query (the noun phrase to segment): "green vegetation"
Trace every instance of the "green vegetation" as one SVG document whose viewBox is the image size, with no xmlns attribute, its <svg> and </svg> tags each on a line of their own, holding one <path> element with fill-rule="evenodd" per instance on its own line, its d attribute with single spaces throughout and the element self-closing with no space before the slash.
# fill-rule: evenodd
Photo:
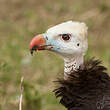
<svg viewBox="0 0 110 110">
<path fill-rule="evenodd" d="M 18 110 L 19 99 L 20 93 L 20 80 L 23 75 L 24 77 L 24 89 L 23 106 L 23 110 L 65 110 L 65 108 L 59 104 L 58 100 L 57 100 L 52 92 L 55 87 L 54 80 L 63 73 L 63 60 L 53 53 L 46 51 L 35 53 L 33 57 L 30 55 L 29 46 L 30 41 L 34 35 L 45 32 L 46 29 L 55 24 L 69 20 L 75 20 L 82 21 L 86 22 L 89 28 L 89 32 L 88 36 L 89 40 L 89 49 L 85 58 L 89 58 L 94 56 L 102 60 L 104 65 L 108 68 L 108 73 L 110 73 L 110 0 L 0 0 L 0 110 Z"/>
</svg>

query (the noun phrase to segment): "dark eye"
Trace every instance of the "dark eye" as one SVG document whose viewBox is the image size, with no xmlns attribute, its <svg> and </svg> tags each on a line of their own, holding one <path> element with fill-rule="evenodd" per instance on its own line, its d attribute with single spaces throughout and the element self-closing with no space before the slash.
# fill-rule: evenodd
<svg viewBox="0 0 110 110">
<path fill-rule="evenodd" d="M 70 35 L 68 34 L 62 34 L 62 39 L 66 41 L 70 39 Z"/>
<path fill-rule="evenodd" d="M 81 45 L 79 44 L 78 42 L 77 46 Z"/>
</svg>

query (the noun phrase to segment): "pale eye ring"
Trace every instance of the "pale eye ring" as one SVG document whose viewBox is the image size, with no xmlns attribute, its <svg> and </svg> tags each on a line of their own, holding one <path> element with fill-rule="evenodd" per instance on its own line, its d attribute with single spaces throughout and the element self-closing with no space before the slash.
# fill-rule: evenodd
<svg viewBox="0 0 110 110">
<path fill-rule="evenodd" d="M 62 34 L 61 36 L 64 41 L 66 41 L 70 40 L 71 34 Z"/>
</svg>

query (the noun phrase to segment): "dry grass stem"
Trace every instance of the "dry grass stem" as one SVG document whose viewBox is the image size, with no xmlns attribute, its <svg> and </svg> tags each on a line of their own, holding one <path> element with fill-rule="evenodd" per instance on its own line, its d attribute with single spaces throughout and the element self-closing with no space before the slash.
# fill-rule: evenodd
<svg viewBox="0 0 110 110">
<path fill-rule="evenodd" d="M 22 105 L 23 93 L 23 83 L 24 77 L 21 77 L 20 88 L 20 94 L 21 92 L 19 103 L 19 110 L 22 110 Z"/>
</svg>

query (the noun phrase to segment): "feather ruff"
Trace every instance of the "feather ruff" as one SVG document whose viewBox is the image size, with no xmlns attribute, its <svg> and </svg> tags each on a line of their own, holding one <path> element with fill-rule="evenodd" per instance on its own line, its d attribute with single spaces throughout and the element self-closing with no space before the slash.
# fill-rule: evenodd
<svg viewBox="0 0 110 110">
<path fill-rule="evenodd" d="M 67 109 L 68 110 L 110 110 L 110 78 L 108 74 L 106 72 L 107 69 L 103 66 L 101 65 L 101 61 L 97 60 L 96 61 L 93 57 L 92 59 L 90 59 L 84 63 L 83 68 L 79 68 L 78 70 L 73 72 L 70 74 L 68 74 L 68 78 L 67 80 L 60 78 L 56 81 L 58 88 L 54 90 L 55 95 L 57 98 L 60 97 L 60 103 L 66 107 Z"/>
</svg>

